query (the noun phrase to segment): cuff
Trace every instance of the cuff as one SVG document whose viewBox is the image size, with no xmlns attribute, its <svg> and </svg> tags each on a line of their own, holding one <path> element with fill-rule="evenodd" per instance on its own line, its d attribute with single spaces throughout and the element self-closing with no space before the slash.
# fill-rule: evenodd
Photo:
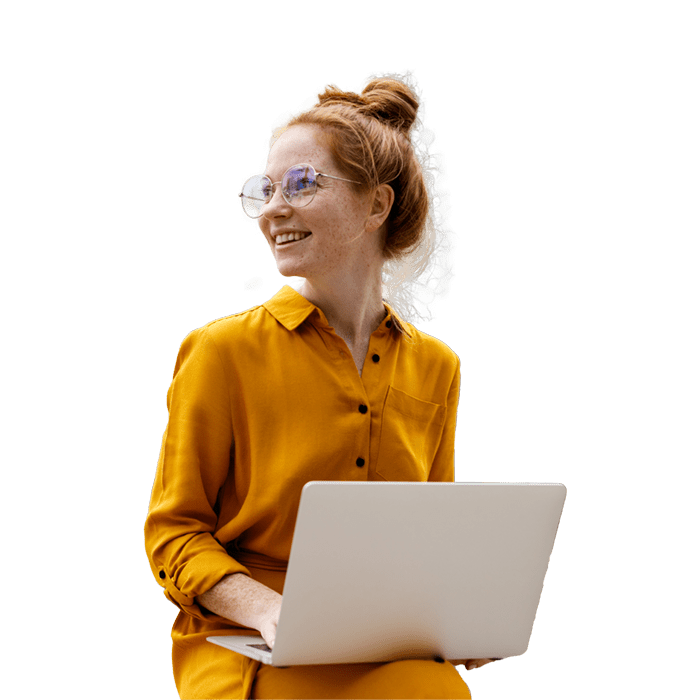
<svg viewBox="0 0 700 700">
<path fill-rule="evenodd" d="M 249 570 L 224 552 L 201 553 L 187 562 L 185 566 L 174 572 L 168 572 L 166 565 L 158 565 L 154 572 L 157 580 L 164 589 L 165 596 L 184 612 L 199 619 L 208 619 L 211 615 L 196 603 L 196 597 L 208 591 L 225 576 L 237 573 L 242 573 L 250 576 Z"/>
</svg>

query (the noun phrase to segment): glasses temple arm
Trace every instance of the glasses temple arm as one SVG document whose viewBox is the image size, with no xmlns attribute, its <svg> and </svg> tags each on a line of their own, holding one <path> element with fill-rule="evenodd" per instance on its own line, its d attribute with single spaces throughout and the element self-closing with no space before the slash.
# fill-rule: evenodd
<svg viewBox="0 0 700 700">
<path fill-rule="evenodd" d="M 323 173 L 316 173 L 318 178 L 320 176 L 329 178 L 339 180 L 356 184 L 362 184 L 361 182 L 350 180 L 348 179 L 335 176 L 328 175 Z"/>
</svg>

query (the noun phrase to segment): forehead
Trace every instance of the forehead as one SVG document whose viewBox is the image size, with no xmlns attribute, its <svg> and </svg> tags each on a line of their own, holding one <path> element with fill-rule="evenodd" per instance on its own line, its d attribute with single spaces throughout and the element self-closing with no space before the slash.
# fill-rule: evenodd
<svg viewBox="0 0 700 700">
<path fill-rule="evenodd" d="M 297 125 L 285 130 L 272 147 L 269 153 L 265 174 L 273 179 L 279 179 L 289 167 L 302 163 L 311 164 L 319 172 L 333 168 L 333 158 L 324 141 L 322 131 L 316 127 L 304 125 Z"/>
</svg>

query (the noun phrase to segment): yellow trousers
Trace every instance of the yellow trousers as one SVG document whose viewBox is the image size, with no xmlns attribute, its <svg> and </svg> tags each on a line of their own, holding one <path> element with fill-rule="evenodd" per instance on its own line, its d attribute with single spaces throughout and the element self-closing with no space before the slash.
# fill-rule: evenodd
<svg viewBox="0 0 700 700">
<path fill-rule="evenodd" d="M 451 663 L 422 660 L 404 660 L 390 663 L 292 667 L 283 669 L 262 665 L 256 675 L 252 690 L 252 698 L 294 698 L 472 698 L 469 689 Z"/>
</svg>

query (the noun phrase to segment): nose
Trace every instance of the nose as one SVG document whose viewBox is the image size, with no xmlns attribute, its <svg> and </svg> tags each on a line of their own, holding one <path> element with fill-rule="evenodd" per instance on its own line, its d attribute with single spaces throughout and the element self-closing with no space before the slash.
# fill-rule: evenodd
<svg viewBox="0 0 700 700">
<path fill-rule="evenodd" d="M 273 194 L 271 200 L 262 207 L 262 217 L 271 220 L 282 217 L 286 218 L 290 216 L 292 212 L 292 207 L 283 197 L 280 183 L 276 183 L 273 187 Z"/>
</svg>

